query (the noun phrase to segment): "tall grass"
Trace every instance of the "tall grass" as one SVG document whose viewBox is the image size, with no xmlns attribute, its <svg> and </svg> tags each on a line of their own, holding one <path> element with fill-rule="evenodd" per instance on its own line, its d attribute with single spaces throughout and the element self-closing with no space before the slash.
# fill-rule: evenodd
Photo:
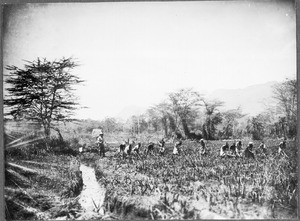
<svg viewBox="0 0 300 221">
<path fill-rule="evenodd" d="M 78 154 L 70 148 L 68 141 L 59 141 L 56 137 L 52 137 L 48 143 L 51 149 L 48 149 L 43 136 L 41 133 L 27 131 L 27 133 L 14 132 L 8 133 L 7 130 L 4 137 L 5 145 L 5 206 L 6 210 L 5 213 L 7 219 L 47 219 L 55 217 L 60 214 L 62 209 L 73 202 L 76 202 L 75 198 L 80 192 L 83 186 L 81 174 L 79 170 L 78 161 L 76 157 L 72 156 Z M 70 208 L 65 210 L 67 215 Z M 74 199 L 69 202 L 68 199 Z"/>
</svg>

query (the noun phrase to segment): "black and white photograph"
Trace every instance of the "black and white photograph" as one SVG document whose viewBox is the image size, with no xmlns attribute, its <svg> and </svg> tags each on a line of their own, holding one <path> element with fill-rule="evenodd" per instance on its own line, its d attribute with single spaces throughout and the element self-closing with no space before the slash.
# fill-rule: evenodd
<svg viewBox="0 0 300 221">
<path fill-rule="evenodd" d="M 297 77 L 296 12 L 296 2 L 291 0 L 200 1 L 116 1 L 31 3 L 19 2 L 2 4 L 3 104 L 3 151 L 4 215 L 6 220 L 189 220 L 298 219 L 298 146 L 296 142 L 297 132 Z"/>
</svg>

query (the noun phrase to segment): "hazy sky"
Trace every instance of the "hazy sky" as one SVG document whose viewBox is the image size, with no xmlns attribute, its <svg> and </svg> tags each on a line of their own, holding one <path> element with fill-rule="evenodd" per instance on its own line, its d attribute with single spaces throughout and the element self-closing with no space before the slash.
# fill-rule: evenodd
<svg viewBox="0 0 300 221">
<path fill-rule="evenodd" d="M 240 88 L 270 81 L 281 81 L 288 77 L 296 77 L 296 25 L 294 3 L 289 1 L 231 1 L 227 2 L 217 1 L 193 1 L 189 2 L 134 2 L 78 3 L 27 4 L 16 6 L 6 6 L 4 12 L 5 30 L 3 56 L 4 65 L 16 65 L 22 67 L 24 60 L 34 60 L 38 57 L 45 57 L 49 60 L 73 56 L 80 62 L 81 66 L 72 71 L 87 82 L 77 91 L 81 104 L 91 108 L 78 111 L 77 117 L 98 119 L 119 113 L 124 107 L 132 105 L 146 107 L 159 102 L 166 97 L 166 93 L 185 87 L 192 87 L 196 90 L 208 93 L 219 88 Z"/>
</svg>

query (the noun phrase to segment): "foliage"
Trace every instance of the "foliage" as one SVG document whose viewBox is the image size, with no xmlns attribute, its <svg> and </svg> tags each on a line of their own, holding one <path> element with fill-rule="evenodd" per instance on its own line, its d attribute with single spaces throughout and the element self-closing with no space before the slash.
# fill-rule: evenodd
<svg viewBox="0 0 300 221">
<path fill-rule="evenodd" d="M 188 125 L 188 124 L 193 121 L 197 115 L 197 110 L 199 106 L 201 106 L 202 97 L 199 93 L 191 89 L 181 89 L 177 91 L 169 94 L 169 98 L 171 103 L 171 108 L 174 114 L 178 116 L 181 122 L 184 134 L 188 139 L 190 131 Z"/>
<path fill-rule="evenodd" d="M 77 159 L 71 156 L 62 155 L 60 156 L 49 152 L 45 152 L 38 146 L 41 139 L 36 139 L 38 135 L 31 134 L 24 136 L 14 137 L 9 134 L 5 134 L 8 138 L 6 143 L 5 176 L 4 199 L 5 197 L 6 218 L 11 220 L 22 219 L 31 219 L 48 220 L 60 215 L 62 209 L 72 203 L 72 213 L 65 208 L 65 214 L 73 214 L 78 204 L 75 197 L 80 193 L 83 185 Z"/>
<path fill-rule="evenodd" d="M 171 103 L 164 101 L 147 110 L 149 121 L 154 127 L 156 132 L 159 127 L 163 129 L 165 136 L 166 137 L 170 136 L 172 133 L 178 130 L 178 115 L 173 111 Z"/>
<path fill-rule="evenodd" d="M 265 115 L 260 114 L 255 117 L 252 117 L 252 118 L 248 120 L 248 123 L 246 128 L 248 133 L 251 134 L 253 139 L 256 140 L 261 140 L 265 137 L 266 123 L 267 118 L 266 120 L 264 116 Z"/>
<path fill-rule="evenodd" d="M 245 115 L 246 114 L 242 114 L 241 108 L 236 108 L 238 109 L 233 109 L 222 112 L 222 127 L 220 131 L 220 137 L 224 139 L 228 139 L 231 137 L 237 136 L 237 134 L 238 120 L 244 117 Z"/>
<path fill-rule="evenodd" d="M 200 130 L 203 137 L 210 140 L 221 138 L 226 139 L 236 137 L 251 136 L 255 139 L 261 139 L 264 137 L 295 137 L 296 133 L 297 111 L 297 87 L 296 80 L 287 79 L 286 81 L 279 83 L 274 86 L 273 94 L 276 102 L 276 106 L 270 106 L 269 108 L 255 116 L 248 118 L 244 118 L 247 114 L 243 114 L 241 108 L 221 111 L 217 109 L 223 105 L 223 101 L 210 101 L 200 96 L 199 92 L 186 88 L 170 93 L 167 100 L 160 103 L 148 109 L 149 125 L 155 128 L 154 131 L 162 130 L 167 138 L 174 132 L 183 134 L 185 138 L 193 139 L 194 135 L 193 131 Z"/>
<path fill-rule="evenodd" d="M 160 117 L 159 111 L 158 113 L 155 107 L 152 107 L 148 109 L 146 113 L 148 125 L 148 130 L 155 132 L 159 131 L 161 128 L 161 122 L 164 120 L 161 120 L 161 115 Z"/>
<path fill-rule="evenodd" d="M 284 136 L 293 137 L 296 135 L 297 121 L 297 80 L 295 79 L 286 79 L 283 83 L 279 83 L 274 86 L 274 98 L 276 99 L 280 112 L 285 116 L 284 120 L 286 124 L 287 125 L 281 124 L 284 128 Z"/>
<path fill-rule="evenodd" d="M 131 132 L 135 134 L 139 134 L 147 130 L 148 126 L 148 124 L 144 115 L 133 115 L 129 120 L 129 122 L 128 122 L 130 126 Z"/>
<path fill-rule="evenodd" d="M 209 101 L 202 101 L 204 102 L 205 110 L 205 122 L 203 125 L 203 131 L 205 139 L 212 140 L 214 140 L 216 137 L 216 126 L 222 122 L 222 116 L 218 108 L 219 107 L 223 105 L 223 102 L 219 101 L 215 100 L 217 101 L 207 102 Z"/>
<path fill-rule="evenodd" d="M 46 137 L 50 137 L 50 130 L 55 122 L 71 120 L 72 112 L 78 104 L 75 100 L 74 94 L 72 92 L 73 86 L 83 82 L 76 76 L 71 74 L 70 71 L 78 65 L 70 58 L 63 58 L 58 61 L 50 61 L 38 58 L 36 61 L 27 61 L 23 69 L 15 66 L 7 66 L 6 69 L 10 71 L 5 81 L 9 87 L 7 88 L 8 94 L 4 100 L 4 104 L 7 110 L 6 115 L 10 115 L 17 119 L 25 119 L 37 122 L 44 130 Z"/>
<path fill-rule="evenodd" d="M 106 118 L 100 122 L 101 126 L 101 127 L 104 131 L 105 132 L 109 133 L 113 132 L 122 131 L 123 128 L 122 127 L 123 125 L 114 118 L 112 117 L 108 117 Z"/>
</svg>

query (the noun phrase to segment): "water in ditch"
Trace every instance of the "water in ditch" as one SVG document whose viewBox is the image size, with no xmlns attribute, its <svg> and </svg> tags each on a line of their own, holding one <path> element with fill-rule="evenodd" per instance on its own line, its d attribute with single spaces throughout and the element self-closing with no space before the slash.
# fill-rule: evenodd
<svg viewBox="0 0 300 221">
<path fill-rule="evenodd" d="M 83 185 L 84 183 L 83 189 L 79 197 L 79 201 L 78 201 L 82 208 L 83 209 L 82 214 L 78 219 L 81 220 L 86 219 L 99 218 L 103 216 L 104 214 L 104 207 L 103 207 L 105 196 L 105 189 L 98 183 L 96 178 L 94 169 L 81 163 L 80 167 L 80 171 L 82 172 Z"/>
</svg>

